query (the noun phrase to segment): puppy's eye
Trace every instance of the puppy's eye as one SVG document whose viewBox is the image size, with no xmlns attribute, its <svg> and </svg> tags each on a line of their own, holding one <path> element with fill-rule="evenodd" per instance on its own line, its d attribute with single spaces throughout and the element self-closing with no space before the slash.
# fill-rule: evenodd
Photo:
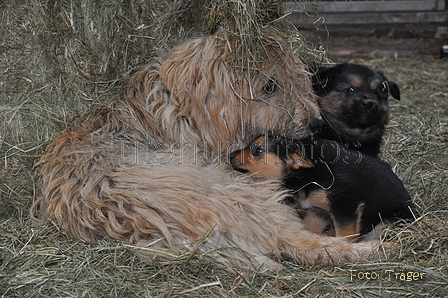
<svg viewBox="0 0 448 298">
<path fill-rule="evenodd" d="M 256 147 L 256 149 L 255 147 L 252 154 L 255 156 L 257 156 L 265 152 L 265 150 L 264 149 L 260 147 Z"/>
<path fill-rule="evenodd" d="M 349 94 L 354 92 L 356 90 L 352 87 L 349 87 L 351 88 L 346 89 L 346 93 Z"/>
<path fill-rule="evenodd" d="M 277 84 L 275 80 L 271 78 L 270 78 L 266 84 L 263 87 L 264 92 L 270 94 L 276 91 L 277 87 Z"/>
</svg>

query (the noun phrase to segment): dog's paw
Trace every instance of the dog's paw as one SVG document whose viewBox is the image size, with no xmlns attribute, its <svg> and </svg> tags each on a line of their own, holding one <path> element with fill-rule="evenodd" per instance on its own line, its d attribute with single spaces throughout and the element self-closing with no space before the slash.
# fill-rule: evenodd
<svg viewBox="0 0 448 298">
<path fill-rule="evenodd" d="M 373 253 L 377 251 L 380 246 L 380 241 L 374 241 L 358 243 L 349 243 L 346 239 L 334 237 L 333 240 L 333 245 L 329 245 L 322 248 L 320 252 L 315 251 L 315 257 L 314 264 L 325 265 L 348 264 L 358 263 L 358 262 L 367 258 Z"/>
</svg>

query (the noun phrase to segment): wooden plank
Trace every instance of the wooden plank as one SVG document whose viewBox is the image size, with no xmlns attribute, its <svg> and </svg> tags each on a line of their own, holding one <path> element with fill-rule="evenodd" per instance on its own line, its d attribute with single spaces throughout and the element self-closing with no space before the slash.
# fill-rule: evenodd
<svg viewBox="0 0 448 298">
<path fill-rule="evenodd" d="M 301 2 L 286 1 L 286 10 L 292 12 L 305 12 L 312 13 L 316 11 L 323 14 L 330 13 L 380 12 L 395 12 L 418 11 L 445 11 L 445 1 L 439 0 L 426 1 L 420 0 L 409 0 L 405 1 L 333 1 Z"/>
<path fill-rule="evenodd" d="M 392 13 L 355 13 L 343 14 L 345 13 L 333 14 L 319 15 L 296 12 L 297 13 L 291 13 L 288 17 L 291 22 L 296 26 L 300 27 L 301 25 L 312 24 L 369 24 L 414 23 L 424 23 L 428 22 L 447 23 L 448 19 L 446 12 L 406 12 L 402 13 L 398 12 Z"/>
</svg>

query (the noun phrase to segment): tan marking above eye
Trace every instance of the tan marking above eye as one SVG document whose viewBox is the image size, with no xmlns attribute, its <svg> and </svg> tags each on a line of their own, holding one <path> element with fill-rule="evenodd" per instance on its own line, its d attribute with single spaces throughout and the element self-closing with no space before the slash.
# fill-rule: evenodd
<svg viewBox="0 0 448 298">
<path fill-rule="evenodd" d="M 382 81 L 378 79 L 375 78 L 375 79 L 371 81 L 370 86 L 371 90 L 375 90 L 380 87 L 382 89 L 383 87 L 381 85 Z"/>
<path fill-rule="evenodd" d="M 350 83 L 353 87 L 359 87 L 361 86 L 363 81 L 362 78 L 357 75 L 353 75 L 353 74 L 348 76 Z"/>
<path fill-rule="evenodd" d="M 253 142 L 254 143 L 250 146 L 257 146 L 261 145 L 266 142 L 266 138 L 263 136 L 258 138 Z"/>
</svg>

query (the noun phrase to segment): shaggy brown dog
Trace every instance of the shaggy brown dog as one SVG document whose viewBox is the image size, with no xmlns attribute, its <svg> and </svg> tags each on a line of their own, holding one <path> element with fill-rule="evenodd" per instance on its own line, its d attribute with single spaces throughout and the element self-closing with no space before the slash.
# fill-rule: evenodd
<svg viewBox="0 0 448 298">
<path fill-rule="evenodd" d="M 168 253 L 180 253 L 193 250 L 203 252 L 214 249 L 217 258 L 228 264 L 239 266 L 264 264 L 269 268 L 280 268 L 276 260 L 284 257 L 297 263 L 326 264 L 357 260 L 360 253 L 372 251 L 372 243 L 352 244 L 341 238 L 320 237 L 306 231 L 292 208 L 280 203 L 285 197 L 278 182 L 270 181 L 255 183 L 241 174 L 238 178 L 227 164 L 220 164 L 220 158 L 257 135 L 265 133 L 273 133 L 299 137 L 309 136 L 309 124 L 319 117 L 319 109 L 315 102 L 308 75 L 291 45 L 278 34 L 267 34 L 261 45 L 262 58 L 257 69 L 252 69 L 252 75 L 237 70 L 237 61 L 233 61 L 236 49 L 231 49 L 227 34 L 219 30 L 215 35 L 191 40 L 173 49 L 164 61 L 140 70 L 133 75 L 119 100 L 109 108 L 100 109 L 79 121 L 56 138 L 40 161 L 43 181 L 43 195 L 32 207 L 33 214 L 58 222 L 71 235 L 89 241 L 105 236 L 121 239 L 138 245 L 167 243 Z M 153 246 L 145 250 L 149 254 Z"/>
</svg>

